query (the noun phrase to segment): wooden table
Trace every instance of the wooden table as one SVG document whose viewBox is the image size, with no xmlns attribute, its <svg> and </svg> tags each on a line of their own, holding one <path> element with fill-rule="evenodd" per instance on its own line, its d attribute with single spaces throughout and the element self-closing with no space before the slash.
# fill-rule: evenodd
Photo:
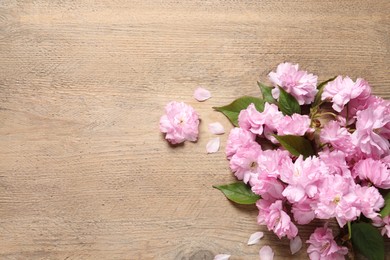
<svg viewBox="0 0 390 260">
<path fill-rule="evenodd" d="M 256 80 L 267 82 L 267 73 L 283 60 L 298 63 L 303 68 L 319 75 L 321 81 L 338 74 L 367 78 L 376 94 L 389 98 L 390 78 L 390 4 L 388 0 L 366 1 L 296 1 L 233 1 L 176 1 L 139 0 L 81 1 L 40 0 L 34 1 L 0 0 L 0 259 L 211 259 L 216 253 L 230 253 L 233 259 L 257 259 L 260 247 L 268 243 L 276 253 L 276 259 L 307 257 L 304 249 L 294 257 L 290 256 L 287 239 L 280 241 L 268 231 L 259 245 L 246 246 L 250 233 L 266 229 L 256 224 L 256 208 L 232 205 L 212 185 L 234 181 L 223 152 L 227 136 L 223 134 L 221 152 L 206 155 L 205 145 L 212 136 L 206 128 L 209 123 L 219 121 L 228 129 L 232 128 L 224 116 L 212 110 L 212 106 L 224 105 L 241 95 L 259 95 Z M 189 143 L 172 149 L 158 131 L 158 122 L 166 103 L 173 100 L 183 101 L 194 106 L 202 118 L 200 138 L 197 143 Z M 200 104 L 193 99 L 193 91 L 199 84 L 209 89 L 214 97 Z M 299 230 L 304 241 L 313 230 L 313 226 Z"/>
</svg>

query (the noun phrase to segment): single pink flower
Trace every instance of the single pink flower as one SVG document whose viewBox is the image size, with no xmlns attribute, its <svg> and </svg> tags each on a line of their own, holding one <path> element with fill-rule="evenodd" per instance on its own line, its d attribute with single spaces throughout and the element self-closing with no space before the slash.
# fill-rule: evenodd
<svg viewBox="0 0 390 260">
<path fill-rule="evenodd" d="M 349 155 L 349 154 L 353 154 L 355 150 L 356 150 L 354 145 L 352 143 L 352 139 L 351 135 L 345 127 L 341 127 L 338 121 L 329 121 L 321 130 L 320 134 L 320 138 L 321 142 L 331 144 L 334 148 L 343 152 Z"/>
<path fill-rule="evenodd" d="M 199 117 L 196 111 L 190 106 L 182 102 L 176 102 L 174 101 L 166 104 L 165 111 L 167 113 L 160 118 L 160 131 L 166 134 L 165 137 L 170 143 L 175 144 L 181 143 L 187 140 L 193 142 L 197 140 L 198 136 Z"/>
<path fill-rule="evenodd" d="M 328 169 L 329 174 L 337 174 L 341 175 L 345 177 L 349 177 L 351 176 L 351 172 L 347 163 L 346 158 L 346 154 L 343 152 L 339 150 L 335 150 L 331 151 L 328 149 L 326 149 L 321 152 L 319 152 L 319 157 L 321 161 L 325 164 Z"/>
<path fill-rule="evenodd" d="M 335 175 L 328 175 L 323 177 L 323 182 L 319 188 L 318 196 L 312 206 L 316 214 L 316 217 L 320 219 L 329 219 L 335 217 L 340 227 L 342 227 L 349 221 L 353 221 L 360 215 L 359 198 L 356 192 L 356 185 L 352 177 L 345 177 L 337 174 Z"/>
<path fill-rule="evenodd" d="M 357 185 L 356 191 L 357 197 L 358 195 L 359 201 L 358 206 L 360 210 L 367 218 L 371 218 L 372 219 L 378 216 L 379 216 L 379 211 L 384 205 L 384 200 L 378 190 L 374 187 L 373 186 L 369 187 L 366 186 L 362 187 L 359 185 Z"/>
<path fill-rule="evenodd" d="M 352 135 L 352 143 L 359 148 L 362 152 L 375 158 L 379 158 L 383 155 L 389 155 L 389 146 L 390 144 L 388 140 L 390 131 L 390 112 L 387 106 L 380 105 L 376 107 L 371 106 L 365 110 L 357 112 L 356 131 Z"/>
<path fill-rule="evenodd" d="M 282 205 L 282 201 L 278 200 L 272 203 L 264 199 L 260 199 L 256 204 L 259 210 L 258 220 L 258 224 L 263 224 L 267 225 L 268 230 L 272 230 L 279 238 L 286 236 L 290 239 L 294 238 L 298 234 L 298 229 L 292 221 L 288 214 L 283 210 Z"/>
<path fill-rule="evenodd" d="M 264 136 L 272 141 L 272 137 L 275 141 L 276 139 L 271 136 L 277 131 L 277 128 L 280 124 L 284 117 L 281 111 L 279 111 L 277 106 L 273 104 L 265 103 L 263 112 L 258 112 L 253 104 L 249 105 L 247 109 L 241 111 L 238 118 L 238 122 L 240 127 L 253 133 L 260 135 L 264 134 Z"/>
<path fill-rule="evenodd" d="M 323 173 L 327 173 L 327 169 L 325 165 L 316 157 L 309 157 L 304 160 L 302 155 L 293 163 L 290 161 L 286 160 L 281 167 L 280 172 L 280 179 L 288 185 L 285 189 L 282 194 L 287 198 L 289 202 L 294 203 L 301 202 L 308 198 L 312 198 L 315 197 L 318 191 L 318 187 L 322 180 Z"/>
<path fill-rule="evenodd" d="M 321 97 L 322 100 L 329 99 L 333 102 L 332 108 L 337 112 L 341 112 L 346 104 L 351 100 L 357 98 L 362 94 L 365 98 L 367 96 L 367 92 L 370 93 L 370 87 L 366 81 L 360 78 L 358 78 L 355 83 L 348 77 L 342 78 L 342 76 L 338 76 L 336 79 L 328 83 L 325 87 Z"/>
<path fill-rule="evenodd" d="M 285 184 L 281 183 L 279 179 L 275 177 L 269 176 L 261 172 L 260 172 L 256 175 L 257 176 L 250 179 L 250 184 L 252 187 L 252 191 L 256 194 L 260 195 L 260 196 L 265 199 L 270 200 L 285 199 L 282 193 L 285 188 Z"/>
<path fill-rule="evenodd" d="M 238 180 L 243 180 L 247 184 L 251 178 L 257 176 L 258 170 L 258 159 L 260 154 L 262 150 L 258 144 L 254 144 L 244 149 L 239 149 L 232 157 L 230 161 L 230 168 L 234 173 Z"/>
<path fill-rule="evenodd" d="M 260 112 L 255 108 L 254 104 L 250 104 L 247 108 L 241 111 L 238 118 L 238 123 L 241 129 L 247 130 L 255 134 L 261 135 L 263 133 L 264 117 L 261 112 Z"/>
<path fill-rule="evenodd" d="M 268 76 L 271 81 L 275 87 L 272 91 L 272 94 L 275 99 L 279 99 L 280 92 L 279 87 L 283 88 L 286 92 L 291 94 L 297 100 L 300 105 L 309 104 L 314 101 L 315 96 L 318 91 L 317 88 L 317 81 L 318 77 L 316 75 L 310 74 L 306 71 L 299 70 L 299 65 L 297 64 L 294 65 L 286 62 L 287 63 L 282 63 L 277 66 L 276 72 L 270 72 Z"/>
<path fill-rule="evenodd" d="M 294 135 L 301 136 L 305 135 L 306 132 L 312 132 L 315 130 L 311 128 L 310 129 L 311 119 L 306 115 L 294 114 L 291 116 L 285 116 L 283 120 L 281 120 L 279 125 L 277 128 L 278 135 Z"/>
<path fill-rule="evenodd" d="M 375 160 L 371 158 L 360 160 L 360 161 L 356 163 L 353 169 L 353 176 L 355 177 L 359 176 L 360 180 L 368 180 L 372 183 L 377 187 L 385 189 L 390 189 L 390 169 L 388 164 L 379 160 Z"/>
<path fill-rule="evenodd" d="M 227 142 L 225 151 L 228 159 L 232 159 L 230 158 L 241 148 L 246 148 L 256 143 L 255 141 L 256 135 L 247 130 L 240 128 L 236 128 L 231 129 Z"/>
<path fill-rule="evenodd" d="M 309 258 L 313 260 L 328 259 L 344 259 L 344 255 L 348 254 L 348 248 L 344 247 L 338 246 L 333 237 L 332 230 L 325 225 L 324 227 L 320 227 L 315 229 L 314 233 L 310 236 L 309 240 L 306 241 L 309 245 L 307 252 L 309 254 Z"/>
</svg>

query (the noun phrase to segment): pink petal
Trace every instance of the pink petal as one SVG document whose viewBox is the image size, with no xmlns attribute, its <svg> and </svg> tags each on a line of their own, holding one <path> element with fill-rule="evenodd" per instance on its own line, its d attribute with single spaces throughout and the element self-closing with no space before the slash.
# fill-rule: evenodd
<svg viewBox="0 0 390 260">
<path fill-rule="evenodd" d="M 194 91 L 194 98 L 199 101 L 204 101 L 210 98 L 211 96 L 211 95 L 210 91 L 207 90 L 203 88 L 199 87 Z"/>
<path fill-rule="evenodd" d="M 262 232 L 256 232 L 252 234 L 251 235 L 249 239 L 247 244 L 249 245 L 253 245 L 259 242 L 260 240 L 264 235 L 264 233 Z"/>
<path fill-rule="evenodd" d="M 226 133 L 225 132 L 224 128 L 222 124 L 218 122 L 214 122 L 216 123 L 210 123 L 208 126 L 210 132 L 217 135 L 222 134 Z"/>
<path fill-rule="evenodd" d="M 296 236 L 296 237 L 290 240 L 290 248 L 291 252 L 293 255 L 299 251 L 302 247 L 302 241 L 300 237 L 301 236 Z"/>
<path fill-rule="evenodd" d="M 267 246 L 263 246 L 260 250 L 259 252 L 260 258 L 260 260 L 273 260 L 274 256 L 274 253 L 271 247 Z"/>
<path fill-rule="evenodd" d="M 229 259 L 231 255 L 225 254 L 219 254 L 215 256 L 214 259 L 215 260 L 227 260 Z"/>
<path fill-rule="evenodd" d="M 220 138 L 218 137 L 216 138 L 214 138 L 209 141 L 206 146 L 207 153 L 215 153 L 219 150 L 220 144 Z"/>
</svg>

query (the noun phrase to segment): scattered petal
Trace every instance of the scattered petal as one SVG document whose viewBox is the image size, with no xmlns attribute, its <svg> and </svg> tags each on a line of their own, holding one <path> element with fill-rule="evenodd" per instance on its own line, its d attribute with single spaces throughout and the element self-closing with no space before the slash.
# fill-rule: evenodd
<svg viewBox="0 0 390 260">
<path fill-rule="evenodd" d="M 259 252 L 260 258 L 260 260 L 273 260 L 274 256 L 274 253 L 271 247 L 267 246 L 263 246 L 260 250 Z"/>
<path fill-rule="evenodd" d="M 208 126 L 210 132 L 217 135 L 222 134 L 226 133 L 225 132 L 224 128 L 222 124 L 218 122 L 214 122 L 216 123 L 210 123 Z"/>
<path fill-rule="evenodd" d="M 198 101 L 204 101 L 210 98 L 211 96 L 211 95 L 210 91 L 207 90 L 203 88 L 199 87 L 194 91 L 194 98 Z"/>
<path fill-rule="evenodd" d="M 216 138 L 214 138 L 209 141 L 206 146 L 207 153 L 215 153 L 219 150 L 220 144 L 220 138 L 218 137 Z"/>
<path fill-rule="evenodd" d="M 262 232 L 256 232 L 252 234 L 251 235 L 249 239 L 247 244 L 249 245 L 253 245 L 259 242 L 260 240 L 264 235 L 264 233 Z"/>
<path fill-rule="evenodd" d="M 219 254 L 215 256 L 214 259 L 215 260 L 227 260 L 229 259 L 231 255 L 225 254 Z"/>
<path fill-rule="evenodd" d="M 291 252 L 293 255 L 299 251 L 302 247 L 302 241 L 300 237 L 301 236 L 296 236 L 296 237 L 290 240 L 290 248 Z"/>
</svg>

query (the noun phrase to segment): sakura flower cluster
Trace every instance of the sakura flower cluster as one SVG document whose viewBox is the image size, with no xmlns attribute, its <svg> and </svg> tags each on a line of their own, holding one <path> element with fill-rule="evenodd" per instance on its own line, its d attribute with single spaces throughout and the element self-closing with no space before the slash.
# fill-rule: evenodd
<svg viewBox="0 0 390 260">
<path fill-rule="evenodd" d="M 271 91 L 274 102 L 266 102 L 262 111 L 257 110 L 253 103 L 239 113 L 237 126 L 230 131 L 226 146 L 226 154 L 231 170 L 237 178 L 250 186 L 253 193 L 261 196 L 256 205 L 259 210 L 257 222 L 272 231 L 280 238 L 286 237 L 292 241 L 299 233 L 297 225 L 305 225 L 316 219 L 327 221 L 335 218 L 340 228 L 345 228 L 350 223 L 364 217 L 367 221 L 381 228 L 382 235 L 390 236 L 389 216 L 382 217 L 379 213 L 385 205 L 384 197 L 390 188 L 390 102 L 373 95 L 370 85 L 365 80 L 339 76 L 319 87 L 316 75 L 300 70 L 298 64 L 281 63 L 274 72 L 269 73 L 269 78 L 273 86 Z M 327 225 L 317 228 L 307 241 L 308 247 L 307 251 L 310 259 L 343 259 L 348 252 L 347 246 L 336 241 L 331 229 Z M 284 136 L 297 136 L 309 143 L 313 151 L 309 156 L 293 153 L 294 143 L 287 145 L 277 140 Z M 280 108 L 281 89 L 288 93 L 307 112 L 284 114 Z"/>
</svg>

